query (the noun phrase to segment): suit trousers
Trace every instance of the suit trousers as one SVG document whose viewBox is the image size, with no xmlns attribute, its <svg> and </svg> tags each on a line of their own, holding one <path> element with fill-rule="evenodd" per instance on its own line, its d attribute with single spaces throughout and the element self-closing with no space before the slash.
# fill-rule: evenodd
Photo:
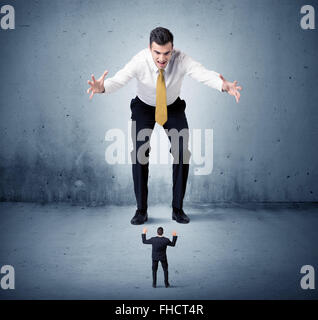
<svg viewBox="0 0 318 320">
<path fill-rule="evenodd" d="M 146 104 L 137 97 L 132 99 L 130 103 L 132 124 L 131 129 L 131 134 L 133 142 L 133 149 L 131 153 L 132 165 L 132 172 L 134 184 L 134 189 L 137 205 L 137 209 L 146 211 L 148 207 L 148 181 L 149 165 L 150 139 L 155 123 L 155 107 Z M 172 206 L 182 210 L 183 205 L 183 201 L 185 193 L 189 170 L 189 161 L 192 153 L 188 150 L 189 135 L 187 119 L 185 114 L 186 102 L 178 97 L 174 103 L 167 106 L 168 115 L 168 119 L 163 127 L 170 141 L 171 146 L 170 151 L 173 157 L 172 172 L 173 170 L 172 202 Z"/>
<path fill-rule="evenodd" d="M 152 264 L 153 280 L 153 284 L 156 284 L 157 282 L 157 275 L 158 265 L 159 261 L 160 261 L 164 272 L 164 280 L 165 284 L 168 284 L 168 264 L 167 260 L 154 260 L 153 259 Z"/>
</svg>

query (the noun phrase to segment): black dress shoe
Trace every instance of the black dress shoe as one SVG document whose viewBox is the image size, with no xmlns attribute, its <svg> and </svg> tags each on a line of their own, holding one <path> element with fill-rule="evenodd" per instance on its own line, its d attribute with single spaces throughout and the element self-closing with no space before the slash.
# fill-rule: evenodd
<svg viewBox="0 0 318 320">
<path fill-rule="evenodd" d="M 165 287 L 167 288 L 171 286 L 170 285 L 169 283 L 165 283 Z"/>
<path fill-rule="evenodd" d="M 144 221 L 145 223 L 148 219 L 148 215 L 147 212 L 142 211 L 140 210 L 136 210 L 136 212 L 134 216 L 131 220 L 131 224 L 136 225 L 144 224 Z"/>
<path fill-rule="evenodd" d="M 154 288 L 156 288 L 156 284 L 153 283 L 152 286 Z"/>
<path fill-rule="evenodd" d="M 190 222 L 190 218 L 186 215 L 182 209 L 174 208 L 173 207 L 172 218 L 172 219 L 178 221 L 176 222 L 185 224 Z"/>
</svg>

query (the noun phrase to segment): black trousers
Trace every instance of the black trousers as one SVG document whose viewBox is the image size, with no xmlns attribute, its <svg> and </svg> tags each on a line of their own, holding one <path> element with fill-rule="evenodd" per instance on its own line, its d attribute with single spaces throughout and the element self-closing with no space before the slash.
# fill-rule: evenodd
<svg viewBox="0 0 318 320">
<path fill-rule="evenodd" d="M 137 205 L 137 209 L 142 210 L 147 210 L 148 206 L 147 200 L 148 196 L 148 183 L 149 163 L 150 139 L 155 123 L 155 107 L 146 104 L 136 96 L 131 102 L 131 118 L 133 121 L 131 129 L 131 134 L 133 142 L 133 151 L 131 152 L 132 164 L 132 172 L 134 184 L 134 189 Z M 178 97 L 174 103 L 167 106 L 168 114 L 168 120 L 163 126 L 171 144 L 170 152 L 174 158 L 173 163 L 173 182 L 172 191 L 173 195 L 172 202 L 172 206 L 177 208 L 182 209 L 188 176 L 189 168 L 189 162 L 191 154 L 188 148 L 189 136 L 187 119 L 185 114 L 186 102 Z M 173 131 L 178 133 L 177 137 L 171 135 Z M 144 157 L 139 157 L 142 153 Z"/>
<path fill-rule="evenodd" d="M 168 264 L 167 260 L 154 260 L 153 259 L 152 264 L 153 280 L 153 284 L 156 284 L 157 282 L 157 275 L 158 265 L 159 261 L 160 261 L 164 272 L 164 280 L 165 284 L 168 284 Z"/>
</svg>

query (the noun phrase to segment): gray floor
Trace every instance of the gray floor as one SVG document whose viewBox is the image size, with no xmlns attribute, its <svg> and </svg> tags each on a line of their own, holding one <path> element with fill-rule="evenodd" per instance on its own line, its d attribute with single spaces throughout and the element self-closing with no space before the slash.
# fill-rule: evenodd
<svg viewBox="0 0 318 320">
<path fill-rule="evenodd" d="M 168 249 L 168 256 L 171 288 L 166 289 L 163 285 L 163 274 L 160 268 L 158 275 L 158 289 L 151 288 L 151 246 L 142 244 L 140 236 L 143 226 L 132 226 L 129 222 L 134 212 L 134 206 L 118 207 L 114 206 L 98 207 L 73 206 L 66 204 L 43 205 L 28 203 L 0 203 L 0 266 L 9 264 L 15 267 L 16 286 L 15 290 L 4 290 L 0 288 L 0 299 L 318 299 L 317 289 L 303 291 L 300 287 L 300 269 L 302 265 L 310 264 L 318 271 L 318 204 L 312 204 L 212 204 L 185 205 L 185 210 L 193 221 L 188 225 L 181 225 L 171 220 L 171 209 L 167 206 L 149 206 L 150 219 L 146 225 L 150 236 L 154 235 L 158 226 L 163 226 L 168 237 L 174 229 L 179 235 L 176 247 Z"/>
</svg>

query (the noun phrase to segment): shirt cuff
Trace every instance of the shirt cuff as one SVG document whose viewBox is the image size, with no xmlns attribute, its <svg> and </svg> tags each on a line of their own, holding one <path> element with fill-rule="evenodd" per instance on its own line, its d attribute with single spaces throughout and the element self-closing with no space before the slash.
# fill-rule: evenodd
<svg viewBox="0 0 318 320">
<path fill-rule="evenodd" d="M 217 89 L 218 91 L 223 92 L 222 90 L 223 84 L 223 80 L 218 76 L 221 74 L 218 74 Z"/>
<path fill-rule="evenodd" d="M 105 79 L 104 82 L 104 88 L 105 92 L 104 90 L 103 94 L 106 94 L 107 89 L 106 91 L 107 85 L 107 80 L 109 79 Z"/>
</svg>

